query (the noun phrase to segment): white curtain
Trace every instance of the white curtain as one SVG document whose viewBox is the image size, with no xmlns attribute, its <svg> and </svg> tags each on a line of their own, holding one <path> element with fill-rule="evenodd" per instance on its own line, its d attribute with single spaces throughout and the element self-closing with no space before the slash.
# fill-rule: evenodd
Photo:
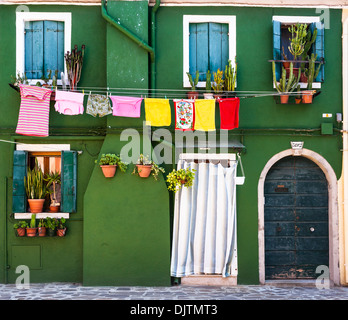
<svg viewBox="0 0 348 320">
<path fill-rule="evenodd" d="M 171 266 L 171 276 L 180 277 L 196 274 L 220 274 L 224 277 L 237 275 L 236 210 L 236 187 L 235 180 L 237 163 L 233 162 L 229 168 L 225 168 L 220 164 L 187 162 L 181 159 L 178 164 L 178 169 L 190 167 L 196 170 L 193 187 L 183 187 L 175 194 L 175 202 Z"/>
</svg>

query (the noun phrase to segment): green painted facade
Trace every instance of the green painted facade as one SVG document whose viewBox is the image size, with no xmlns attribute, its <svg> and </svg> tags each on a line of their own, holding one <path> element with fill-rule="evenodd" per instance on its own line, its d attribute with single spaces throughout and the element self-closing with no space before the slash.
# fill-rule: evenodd
<svg viewBox="0 0 348 320">
<path fill-rule="evenodd" d="M 70 215 L 67 235 L 64 239 L 52 238 L 17 238 L 13 232 L 12 201 L 12 168 L 14 144 L 0 142 L 0 230 L 0 283 L 14 283 L 17 277 L 15 266 L 23 263 L 31 268 L 31 282 L 81 282 L 87 285 L 170 285 L 170 263 L 171 219 L 173 211 L 173 197 L 167 190 L 164 176 L 157 181 L 150 179 L 143 180 L 131 174 L 133 167 L 131 163 L 126 173 L 118 171 L 115 178 L 108 180 L 103 177 L 100 168 L 93 162 L 102 153 L 113 152 L 117 154 L 128 141 L 121 141 L 120 136 L 123 128 L 134 128 L 140 131 L 141 142 L 150 143 L 142 134 L 142 122 L 145 116 L 143 107 L 140 119 L 112 117 L 94 118 L 87 114 L 69 117 L 55 112 L 52 103 L 50 117 L 50 136 L 46 138 L 34 138 L 15 135 L 20 101 L 19 95 L 7 85 L 16 71 L 15 50 L 15 5 L 0 5 L 0 14 L 1 108 L 3 116 L 0 121 L 0 139 L 28 143 L 69 143 L 72 150 L 84 151 L 78 157 L 77 212 Z M 320 94 L 311 105 L 279 105 L 270 97 L 241 99 L 239 128 L 229 132 L 229 138 L 239 140 L 246 148 L 242 155 L 246 184 L 237 187 L 238 279 L 238 284 L 258 284 L 258 215 L 257 188 L 260 174 L 269 159 L 279 152 L 290 148 L 290 141 L 304 141 L 304 147 L 320 154 L 329 162 L 339 179 L 341 172 L 341 136 L 334 114 L 342 112 L 341 9 L 330 9 L 330 28 L 325 30 L 325 80 Z M 156 14 L 156 45 L 155 49 L 156 89 L 182 89 L 183 40 L 182 19 L 183 14 L 216 15 L 236 15 L 237 26 L 238 91 L 273 91 L 271 64 L 268 60 L 272 59 L 272 15 L 317 16 L 314 9 L 231 7 L 180 7 L 160 7 Z M 86 44 L 85 62 L 79 87 L 149 89 L 150 77 L 150 55 L 103 19 L 100 6 L 72 6 L 28 5 L 29 11 L 48 12 L 72 12 L 72 44 Z M 151 44 L 150 8 L 146 1 L 108 1 L 108 13 L 144 41 Z M 333 123 L 333 134 L 322 135 L 320 129 L 322 123 Z M 322 118 L 322 113 L 333 113 L 333 118 Z M 216 127 L 219 128 L 218 104 L 216 110 Z M 173 112 L 171 129 L 174 134 L 174 113 Z M 166 172 L 171 171 L 172 165 L 166 165 Z"/>
</svg>

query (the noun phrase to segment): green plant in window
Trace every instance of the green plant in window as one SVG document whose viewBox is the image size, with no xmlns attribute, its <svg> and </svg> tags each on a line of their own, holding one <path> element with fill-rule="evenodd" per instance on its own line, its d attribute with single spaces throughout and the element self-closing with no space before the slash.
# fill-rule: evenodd
<svg viewBox="0 0 348 320">
<path fill-rule="evenodd" d="M 297 77 L 296 78 L 293 72 L 293 64 L 291 61 L 290 66 L 290 71 L 288 79 L 286 76 L 286 70 L 283 66 L 282 69 L 282 73 L 278 84 L 276 77 L 275 67 L 275 63 L 273 60 L 272 62 L 273 81 L 276 89 L 279 93 L 288 93 L 292 92 L 296 89 L 300 79 L 301 73 L 301 69 L 299 69 L 299 72 Z"/>
<path fill-rule="evenodd" d="M 305 49 L 306 42 L 307 36 L 307 24 L 303 24 L 297 23 L 298 24 L 293 24 L 287 28 L 291 34 L 290 43 L 288 47 L 289 51 L 293 56 L 295 61 L 299 56 L 301 56 L 302 55 Z"/>
<path fill-rule="evenodd" d="M 321 67 L 323 63 L 321 60 L 316 68 L 315 63 L 318 55 L 312 54 L 310 60 L 309 58 L 308 68 L 305 69 L 305 73 L 308 79 L 307 85 L 307 89 L 310 90 L 312 90 L 312 85 L 314 81 L 318 75 Z"/>
<path fill-rule="evenodd" d="M 49 190 L 46 183 L 44 179 L 44 175 L 37 161 L 36 162 L 35 167 L 31 170 L 32 169 L 28 168 L 27 175 L 24 179 L 24 184 L 26 192 L 27 198 L 30 199 L 44 199 L 45 197 L 49 192 Z"/>
<path fill-rule="evenodd" d="M 60 205 L 57 201 L 56 185 L 61 183 L 61 176 L 59 172 L 52 172 L 48 174 L 45 175 L 47 176 L 43 179 L 47 182 L 47 188 L 48 186 L 51 200 L 51 206 L 56 206 Z M 53 190 L 51 192 L 50 188 L 52 185 Z"/>
<path fill-rule="evenodd" d="M 236 82 L 237 74 L 237 63 L 235 58 L 235 67 L 232 67 L 232 65 L 231 60 L 228 60 L 228 65 L 226 65 L 225 70 L 224 91 L 235 91 Z"/>
<path fill-rule="evenodd" d="M 207 93 L 208 91 L 208 93 L 211 92 L 212 88 L 211 81 L 211 73 L 209 69 L 206 74 L 206 84 L 205 88 Z"/>
<path fill-rule="evenodd" d="M 190 84 L 192 92 L 193 91 L 195 91 L 199 80 L 199 71 L 197 70 L 195 74 L 195 78 L 193 79 L 192 75 L 188 72 L 186 73 L 189 79 Z"/>
<path fill-rule="evenodd" d="M 195 173 L 193 173 L 197 170 L 193 169 L 188 168 L 184 169 L 174 170 L 173 171 L 169 173 L 167 177 L 168 189 L 170 191 L 177 192 L 184 184 L 187 188 L 188 187 L 192 186 L 194 179 Z"/>
<path fill-rule="evenodd" d="M 223 92 L 224 85 L 223 72 L 224 74 L 223 70 L 217 69 L 217 71 L 215 72 L 213 72 L 213 76 L 214 82 L 212 85 L 213 89 L 215 93 L 219 93 Z"/>
</svg>

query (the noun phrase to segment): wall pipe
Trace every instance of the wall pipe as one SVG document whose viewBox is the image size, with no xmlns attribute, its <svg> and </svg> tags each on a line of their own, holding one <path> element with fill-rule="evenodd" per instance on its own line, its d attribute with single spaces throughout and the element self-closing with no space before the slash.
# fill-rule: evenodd
<svg viewBox="0 0 348 320">
<path fill-rule="evenodd" d="M 150 77 L 150 89 L 155 89 L 155 78 L 156 74 L 155 67 L 155 27 L 156 29 L 155 22 L 155 15 L 160 5 L 160 0 L 156 0 L 156 2 L 151 12 L 151 41 L 152 47 L 150 46 L 136 35 L 123 26 L 117 21 L 108 14 L 106 6 L 106 0 L 101 0 L 101 13 L 103 18 L 134 42 L 149 53 L 150 57 L 151 68 Z"/>
</svg>

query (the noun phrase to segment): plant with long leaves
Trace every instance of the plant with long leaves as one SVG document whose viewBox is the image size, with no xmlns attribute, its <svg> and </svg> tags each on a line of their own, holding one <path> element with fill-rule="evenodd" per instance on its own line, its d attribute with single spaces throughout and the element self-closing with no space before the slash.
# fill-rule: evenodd
<svg viewBox="0 0 348 320">
<path fill-rule="evenodd" d="M 69 80 L 70 90 L 72 91 L 76 89 L 77 85 L 80 80 L 84 57 L 85 51 L 85 45 L 82 45 L 81 50 L 78 50 L 78 46 L 76 44 L 70 54 L 69 50 L 65 55 L 65 59 L 67 71 L 67 75 Z"/>
<path fill-rule="evenodd" d="M 27 176 L 25 177 L 24 178 L 24 184 L 26 192 L 27 198 L 30 199 L 44 199 L 49 192 L 49 190 L 46 183 L 44 179 L 44 175 L 39 165 L 36 160 L 36 163 L 33 169 L 28 168 Z"/>
</svg>

